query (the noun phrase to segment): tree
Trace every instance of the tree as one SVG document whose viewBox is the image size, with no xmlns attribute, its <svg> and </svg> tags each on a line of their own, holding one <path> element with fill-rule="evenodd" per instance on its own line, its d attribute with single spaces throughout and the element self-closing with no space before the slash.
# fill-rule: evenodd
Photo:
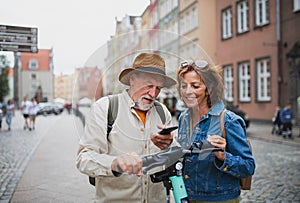
<svg viewBox="0 0 300 203">
<path fill-rule="evenodd" d="M 9 67 L 9 62 L 6 56 L 4 55 L 0 55 L 0 101 L 3 101 L 5 96 L 7 96 L 9 93 L 9 85 L 8 81 Z"/>
</svg>

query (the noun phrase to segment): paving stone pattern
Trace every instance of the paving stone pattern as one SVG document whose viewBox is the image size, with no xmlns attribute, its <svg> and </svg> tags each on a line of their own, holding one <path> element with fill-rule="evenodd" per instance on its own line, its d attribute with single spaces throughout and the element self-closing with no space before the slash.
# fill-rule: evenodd
<svg viewBox="0 0 300 203">
<path fill-rule="evenodd" d="M 251 141 L 253 148 L 253 152 L 256 162 L 256 170 L 252 182 L 252 189 L 249 191 L 242 191 L 242 202 L 251 202 L 255 203 L 264 202 L 300 202 L 300 151 L 299 147 L 292 146 L 257 140 L 252 139 Z"/>
<path fill-rule="evenodd" d="M 27 164 L 43 136 L 43 131 L 49 124 L 55 120 L 55 117 L 49 116 L 45 119 L 44 117 L 38 117 L 36 122 L 37 125 L 36 130 L 31 131 L 27 130 L 23 130 L 23 119 L 19 111 L 17 111 L 15 116 L 12 121 L 12 130 L 8 132 L 6 124 L 4 119 L 2 123 L 2 128 L 0 132 L 0 197 L 0 202 L 7 202 L 11 197 L 18 182 L 23 174 Z"/>
</svg>

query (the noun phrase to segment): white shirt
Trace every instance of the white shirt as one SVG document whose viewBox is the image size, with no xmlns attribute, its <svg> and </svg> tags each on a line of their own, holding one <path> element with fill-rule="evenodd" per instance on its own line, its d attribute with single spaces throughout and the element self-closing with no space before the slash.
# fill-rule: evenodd
<svg viewBox="0 0 300 203">
<path fill-rule="evenodd" d="M 29 114 L 29 107 L 31 102 L 27 100 L 26 101 L 22 101 L 21 106 L 23 115 L 24 114 Z"/>
<path fill-rule="evenodd" d="M 32 101 L 34 102 L 30 102 L 29 107 L 29 115 L 36 115 L 37 113 L 37 105 L 36 101 Z"/>
</svg>

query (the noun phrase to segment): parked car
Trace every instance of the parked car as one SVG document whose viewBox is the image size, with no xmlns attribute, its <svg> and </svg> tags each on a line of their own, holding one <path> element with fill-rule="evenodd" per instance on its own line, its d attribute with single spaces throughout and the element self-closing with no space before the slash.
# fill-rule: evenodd
<svg viewBox="0 0 300 203">
<path fill-rule="evenodd" d="M 42 115 L 46 116 L 50 114 L 58 115 L 62 113 L 64 108 L 62 108 L 64 107 L 56 104 L 48 103 L 39 103 L 37 109 L 38 107 L 37 115 Z"/>
<path fill-rule="evenodd" d="M 250 120 L 246 112 L 245 112 L 238 107 L 238 105 L 227 105 L 226 108 L 227 109 L 233 112 L 241 117 L 244 121 L 246 125 L 246 128 L 248 128 L 250 124 Z"/>
</svg>

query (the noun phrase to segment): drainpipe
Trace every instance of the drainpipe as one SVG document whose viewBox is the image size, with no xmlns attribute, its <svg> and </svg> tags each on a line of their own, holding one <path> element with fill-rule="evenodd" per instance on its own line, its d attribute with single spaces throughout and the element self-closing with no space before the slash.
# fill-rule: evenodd
<svg viewBox="0 0 300 203">
<path fill-rule="evenodd" d="M 281 57 L 282 59 L 281 42 L 281 30 L 280 13 L 280 0 L 276 0 L 276 19 L 277 25 L 276 29 L 277 45 L 277 61 L 278 73 L 277 78 L 278 84 L 277 97 L 277 104 L 280 106 L 282 106 L 282 102 L 280 98 L 282 97 L 280 97 L 282 90 L 281 92 L 282 86 L 281 88 L 282 82 L 282 62 Z"/>
</svg>

